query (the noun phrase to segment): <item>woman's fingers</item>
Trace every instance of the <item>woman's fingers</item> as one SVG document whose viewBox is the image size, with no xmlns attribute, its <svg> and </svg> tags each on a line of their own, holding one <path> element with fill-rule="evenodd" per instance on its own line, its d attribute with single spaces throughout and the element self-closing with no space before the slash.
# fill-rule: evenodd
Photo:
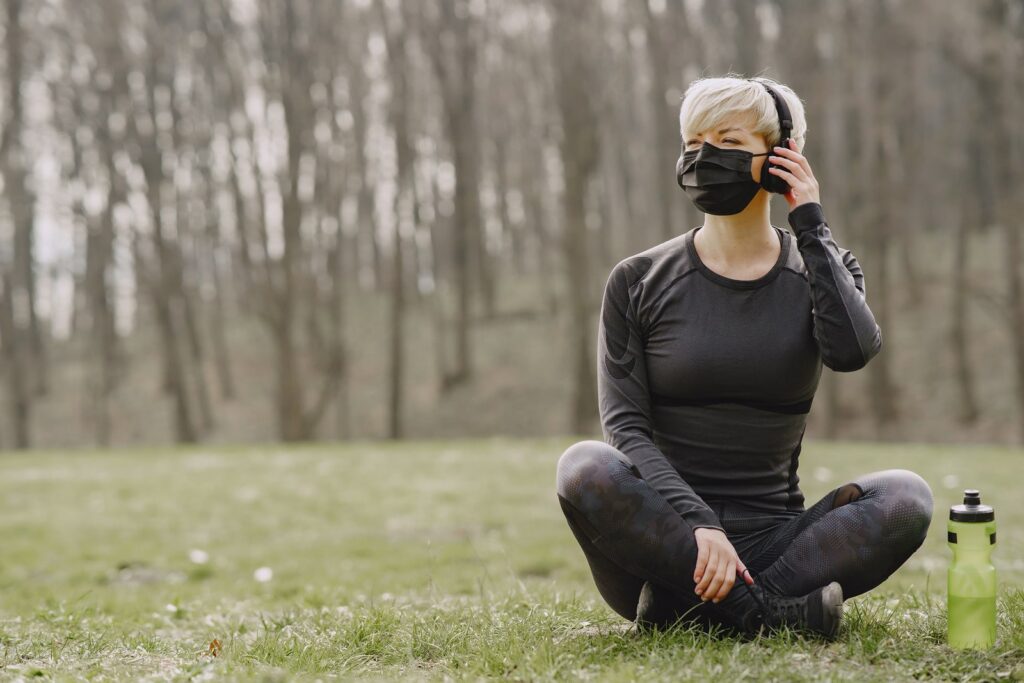
<svg viewBox="0 0 1024 683">
<path fill-rule="evenodd" d="M 735 578 L 734 563 L 731 559 L 727 559 L 721 565 L 721 583 L 719 588 L 714 595 L 713 601 L 717 603 L 726 597 L 734 584 Z"/>
<path fill-rule="evenodd" d="M 744 581 L 752 585 L 753 580 L 734 548 L 723 535 L 710 533 L 698 534 L 698 557 L 694 573 L 695 591 L 704 601 L 710 600 L 718 602 L 726 598 L 737 582 L 736 575 L 737 571 L 741 572 Z"/>
<path fill-rule="evenodd" d="M 729 582 L 731 578 L 731 574 L 736 573 L 728 568 L 733 566 L 731 558 L 726 557 L 724 562 L 719 565 L 719 569 L 715 576 L 717 586 L 712 587 L 716 589 L 713 593 L 709 593 L 708 596 L 713 602 L 717 602 L 729 594 L 729 589 L 733 587 Z"/>
<path fill-rule="evenodd" d="M 775 167 L 769 168 L 769 173 L 773 173 L 786 179 L 789 185 L 794 188 L 798 185 L 802 185 L 803 181 L 791 173 L 782 169 Z"/>
<path fill-rule="evenodd" d="M 791 139 L 789 141 L 789 147 L 775 146 L 772 151 L 787 158 L 792 160 L 799 165 L 811 175 L 811 171 L 809 163 L 805 156 L 795 149 L 796 142 Z"/>
<path fill-rule="evenodd" d="M 790 203 L 791 210 L 800 203 L 798 199 L 805 201 L 819 202 L 818 185 L 814 182 L 800 179 L 788 172 L 782 169 L 773 167 L 768 171 L 785 179 L 790 188 L 784 195 Z"/>
<path fill-rule="evenodd" d="M 777 164 L 789 169 L 798 177 L 809 183 L 816 182 L 813 172 L 806 157 L 793 149 L 787 149 L 783 147 L 777 147 L 772 149 L 776 156 L 770 156 L 769 159 L 772 163 Z"/>
<path fill-rule="evenodd" d="M 733 563 L 723 556 L 716 567 L 715 575 L 707 591 L 705 592 L 704 597 L 717 602 L 719 594 L 727 576 L 727 572 L 724 567 Z"/>
<path fill-rule="evenodd" d="M 795 150 L 776 146 L 773 150 L 776 156 L 770 156 L 769 160 L 778 167 L 769 168 L 769 173 L 782 177 L 792 189 L 787 193 L 787 198 L 791 196 L 795 199 L 798 195 L 810 201 L 818 201 L 819 189 L 818 182 L 814 175 L 807 158 Z M 795 142 L 790 139 L 790 145 L 795 148 Z"/>
<path fill-rule="evenodd" d="M 754 581 L 752 576 L 748 569 L 741 560 L 737 556 L 736 565 L 736 569 L 740 572 L 742 576 L 744 581 L 749 585 L 753 585 Z"/>
<path fill-rule="evenodd" d="M 718 564 L 718 552 L 717 547 L 712 546 L 709 551 L 709 559 L 703 577 L 696 587 L 697 594 L 703 596 L 707 595 L 708 587 L 714 577 Z"/>
<path fill-rule="evenodd" d="M 785 148 L 797 155 L 797 159 L 799 162 L 805 169 L 809 175 L 813 176 L 809 163 L 806 156 L 796 150 L 796 142 L 791 137 L 788 141 L 788 148 Z"/>
<path fill-rule="evenodd" d="M 770 156 L 769 159 L 773 164 L 779 165 L 791 170 L 793 174 L 805 180 L 809 174 L 807 170 L 798 162 L 794 160 L 780 156 Z M 769 172 L 773 170 L 769 168 Z"/>
<path fill-rule="evenodd" d="M 694 580 L 695 583 L 699 583 L 703 578 L 709 558 L 710 548 L 710 543 L 705 540 L 698 540 L 698 555 L 695 569 Z"/>
</svg>

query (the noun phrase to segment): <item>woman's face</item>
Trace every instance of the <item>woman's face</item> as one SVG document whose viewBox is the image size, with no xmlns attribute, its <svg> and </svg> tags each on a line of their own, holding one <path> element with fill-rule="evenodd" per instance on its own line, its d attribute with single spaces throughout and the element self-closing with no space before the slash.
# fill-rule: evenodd
<svg viewBox="0 0 1024 683">
<path fill-rule="evenodd" d="M 702 131 L 698 133 L 688 132 L 684 140 L 684 150 L 695 150 L 700 148 L 705 141 L 719 148 L 742 150 L 757 154 L 769 151 L 766 141 L 762 135 L 751 132 L 752 122 L 748 117 L 735 117 L 724 120 L 717 131 Z M 760 182 L 762 167 L 768 157 L 762 156 L 752 158 L 751 168 L 752 180 Z"/>
</svg>

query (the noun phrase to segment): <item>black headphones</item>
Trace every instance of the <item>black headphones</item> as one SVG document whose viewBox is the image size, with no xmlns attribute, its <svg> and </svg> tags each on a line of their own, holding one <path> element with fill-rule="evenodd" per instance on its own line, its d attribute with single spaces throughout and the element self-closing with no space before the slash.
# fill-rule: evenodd
<svg viewBox="0 0 1024 683">
<path fill-rule="evenodd" d="M 772 87 L 763 81 L 756 81 L 761 83 L 773 98 L 779 119 L 781 138 L 778 145 L 788 149 L 788 143 L 792 129 L 792 118 L 788 107 L 782 95 Z M 768 171 L 772 168 L 784 168 L 772 163 L 766 158 L 765 163 L 768 167 L 763 169 L 761 186 L 770 192 L 785 194 L 791 188 L 784 178 Z M 677 183 L 682 187 L 683 163 L 683 157 L 682 152 L 676 164 Z M 685 140 L 682 146 L 685 153 Z"/>
</svg>

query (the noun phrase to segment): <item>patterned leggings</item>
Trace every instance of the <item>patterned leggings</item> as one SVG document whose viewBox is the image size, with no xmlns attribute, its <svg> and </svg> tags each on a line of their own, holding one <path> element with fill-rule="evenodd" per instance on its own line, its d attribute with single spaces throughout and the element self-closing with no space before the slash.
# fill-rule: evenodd
<svg viewBox="0 0 1024 683">
<path fill-rule="evenodd" d="M 771 514 L 752 512 L 730 502 L 712 503 L 732 545 L 757 582 L 767 589 L 780 595 L 801 596 L 836 580 L 842 585 L 844 600 L 875 588 L 900 567 L 924 542 L 932 516 L 933 498 L 929 485 L 918 474 L 901 468 L 868 473 L 832 490 L 808 509 Z M 557 468 L 557 496 L 571 530 L 583 550 L 600 594 L 615 612 L 634 621 L 640 592 L 645 580 L 664 588 L 659 599 L 680 601 L 679 609 L 701 604 L 694 592 L 697 547 L 693 529 L 644 479 L 624 454 L 603 441 L 589 440 L 574 443 L 560 457 Z M 743 592 L 738 576 L 730 594 Z"/>
</svg>

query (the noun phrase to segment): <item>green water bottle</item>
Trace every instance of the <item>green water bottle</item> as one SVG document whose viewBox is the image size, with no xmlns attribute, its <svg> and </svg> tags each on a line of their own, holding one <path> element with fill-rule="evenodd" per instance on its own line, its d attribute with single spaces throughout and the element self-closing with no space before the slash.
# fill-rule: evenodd
<svg viewBox="0 0 1024 683">
<path fill-rule="evenodd" d="M 948 644 L 955 648 L 988 648 L 994 644 L 996 635 L 996 572 L 990 557 L 997 538 L 993 507 L 981 504 L 980 492 L 975 489 L 965 489 L 963 504 L 950 506 L 947 539 L 953 554 L 953 560 L 948 570 L 948 591 L 947 598 L 948 620 Z"/>
</svg>

